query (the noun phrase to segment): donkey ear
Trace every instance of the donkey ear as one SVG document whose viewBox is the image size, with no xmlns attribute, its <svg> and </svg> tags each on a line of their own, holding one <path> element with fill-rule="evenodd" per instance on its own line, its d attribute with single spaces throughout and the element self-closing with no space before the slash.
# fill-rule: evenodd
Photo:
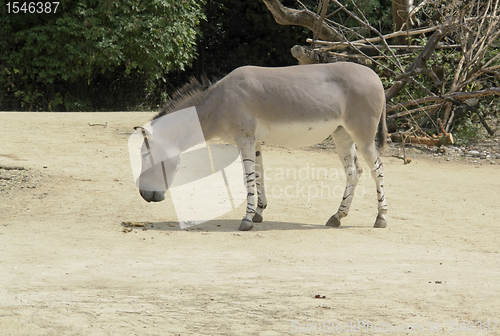
<svg viewBox="0 0 500 336">
<path fill-rule="evenodd" d="M 152 134 L 148 129 L 143 126 L 136 126 L 135 125 L 134 130 L 141 130 L 141 132 L 146 132 L 144 133 L 148 136 L 152 136 Z"/>
</svg>

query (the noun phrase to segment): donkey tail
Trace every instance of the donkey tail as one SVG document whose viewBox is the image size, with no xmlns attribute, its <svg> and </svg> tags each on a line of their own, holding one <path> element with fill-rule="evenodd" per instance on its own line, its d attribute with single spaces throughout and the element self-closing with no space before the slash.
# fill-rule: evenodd
<svg viewBox="0 0 500 336">
<path fill-rule="evenodd" d="M 377 140 L 377 146 L 381 153 L 383 153 L 386 148 L 387 142 L 387 133 L 386 112 L 386 105 L 384 101 L 384 105 L 381 117 L 378 126 L 378 130 L 376 138 Z"/>
</svg>

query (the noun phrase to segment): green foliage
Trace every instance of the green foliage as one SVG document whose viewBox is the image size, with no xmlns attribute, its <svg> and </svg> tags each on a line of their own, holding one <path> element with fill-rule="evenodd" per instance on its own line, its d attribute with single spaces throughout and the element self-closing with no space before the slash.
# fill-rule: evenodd
<svg viewBox="0 0 500 336">
<path fill-rule="evenodd" d="M 454 138 L 456 145 L 460 146 L 461 145 L 465 145 L 474 140 L 480 140 L 485 138 L 484 132 L 482 126 L 479 122 L 478 117 L 475 118 L 469 114 L 460 121 L 454 131 Z"/>
<path fill-rule="evenodd" d="M 124 103 L 135 106 L 145 95 L 156 88 L 156 82 L 174 69 L 183 69 L 190 64 L 196 53 L 196 41 L 199 22 L 203 19 L 202 0 L 186 0 L 120 1 L 72 0 L 61 3 L 56 14 L 2 14 L 0 29 L 5 36 L 0 43 L 0 90 L 7 92 L 0 97 L 0 108 L 85 110 L 97 107 L 116 109 L 127 107 Z M 120 96 L 126 100 L 109 99 L 105 102 L 96 100 L 95 94 L 110 93 L 117 90 L 130 93 Z M 16 102 L 11 107 L 2 102 L 10 99 Z M 3 12 L 6 7 L 3 0 L 0 3 Z"/>
<path fill-rule="evenodd" d="M 0 110 L 51 110 L 55 111 L 108 110 L 121 110 L 157 107 L 170 93 L 187 81 L 190 76 L 199 76 L 204 73 L 211 77 L 222 77 L 237 67 L 245 65 L 282 66 L 297 64 L 289 50 L 295 45 L 304 44 L 307 37 L 312 37 L 312 32 L 304 27 L 278 25 L 262 0 L 178 0 L 125 1 L 111 0 L 69 0 L 60 3 L 57 13 L 47 14 L 5 14 L 6 0 L 0 0 L 0 93 Z M 367 15 L 369 22 L 384 31 L 390 30 L 390 0 L 355 0 L 356 5 Z M 330 18 L 345 25 L 349 18 L 340 11 Z M 316 12 L 317 0 L 303 0 L 304 5 Z M 281 0 L 286 7 L 300 8 L 296 0 Z"/>
</svg>

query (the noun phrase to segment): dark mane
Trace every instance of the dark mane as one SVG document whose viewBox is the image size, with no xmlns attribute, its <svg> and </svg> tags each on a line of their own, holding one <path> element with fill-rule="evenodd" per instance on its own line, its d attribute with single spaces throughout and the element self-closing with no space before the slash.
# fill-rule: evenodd
<svg viewBox="0 0 500 336">
<path fill-rule="evenodd" d="M 171 98 L 166 102 L 161 110 L 152 120 L 154 120 L 179 109 L 182 105 L 186 105 L 186 107 L 189 107 L 188 102 L 193 100 L 201 94 L 206 92 L 216 81 L 215 80 L 211 81 L 205 76 L 203 76 L 200 81 L 193 77 L 191 78 L 189 82 L 185 84 L 173 94 Z"/>
</svg>

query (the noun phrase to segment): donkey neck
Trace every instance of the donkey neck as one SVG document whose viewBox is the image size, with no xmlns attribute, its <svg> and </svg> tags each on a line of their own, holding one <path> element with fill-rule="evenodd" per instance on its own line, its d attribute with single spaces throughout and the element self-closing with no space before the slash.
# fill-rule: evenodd
<svg viewBox="0 0 500 336">
<path fill-rule="evenodd" d="M 204 138 L 206 141 L 220 136 L 220 135 L 217 129 L 218 124 L 216 119 L 218 115 L 217 111 L 220 107 L 219 103 L 213 99 L 213 95 L 215 91 L 217 91 L 218 82 L 214 87 L 210 88 L 208 92 L 200 99 L 195 106 L 197 113 L 199 122 L 203 132 Z"/>
<path fill-rule="evenodd" d="M 163 110 L 153 119 L 152 123 L 158 122 L 157 127 L 161 138 L 168 139 L 170 144 L 183 152 L 198 144 L 216 137 L 216 133 L 214 127 L 216 124 L 213 119 L 216 114 L 217 105 L 211 97 L 211 94 L 218 85 L 216 83 L 207 88 L 203 88 L 200 82 L 194 81 L 177 93 L 177 96 L 167 103 Z M 197 115 L 194 115 L 192 109 L 188 109 L 194 107 Z M 189 110 L 181 111 L 185 109 Z M 173 114 L 179 112 L 179 114 Z"/>
<path fill-rule="evenodd" d="M 190 148 L 213 138 L 216 137 L 213 127 L 214 124 L 212 118 L 214 114 L 212 113 L 213 109 L 203 104 L 196 105 L 192 104 L 191 106 L 186 106 L 183 108 L 194 107 L 196 112 L 193 115 L 193 110 L 183 111 L 189 115 L 181 119 L 176 125 L 172 125 L 172 134 L 176 134 L 174 141 L 175 145 L 180 151 L 182 153 Z"/>
</svg>

